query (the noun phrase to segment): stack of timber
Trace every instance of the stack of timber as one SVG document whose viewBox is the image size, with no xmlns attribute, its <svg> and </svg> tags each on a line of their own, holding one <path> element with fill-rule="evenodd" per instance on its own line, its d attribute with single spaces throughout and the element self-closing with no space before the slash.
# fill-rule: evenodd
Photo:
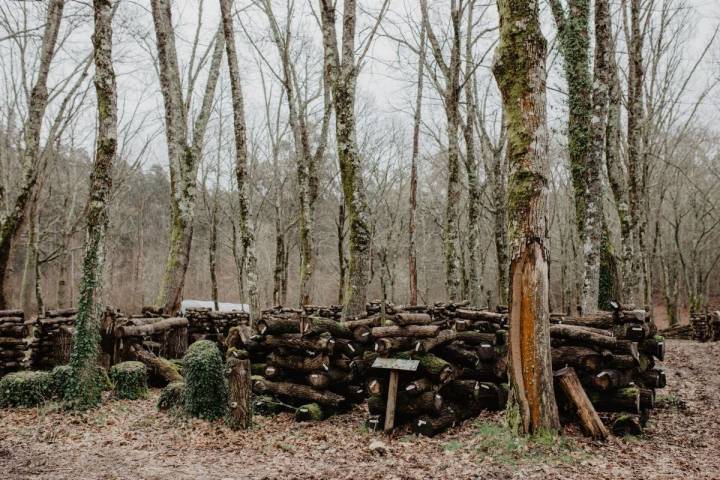
<svg viewBox="0 0 720 480">
<path fill-rule="evenodd" d="M 241 325 L 249 325 L 250 321 L 250 317 L 248 313 L 240 311 L 220 312 L 214 311 L 209 308 L 194 308 L 186 310 L 184 316 L 188 321 L 188 325 L 189 343 L 193 343 L 199 340 L 209 340 L 221 344 L 225 341 L 231 328 Z"/>
<path fill-rule="evenodd" d="M 173 359 L 182 358 L 188 347 L 188 319 L 181 317 L 174 317 L 166 318 L 161 316 L 149 317 L 132 316 L 115 318 L 112 322 L 113 327 L 112 334 L 113 344 L 111 356 L 111 364 L 135 359 L 137 350 L 147 351 L 161 357 Z"/>
<path fill-rule="evenodd" d="M 28 347 L 26 340 L 26 327 L 22 310 L 2 310 L 0 313 L 0 377 L 8 373 L 19 370 L 25 366 Z"/>
<path fill-rule="evenodd" d="M 366 385 L 370 415 L 368 426 L 372 428 L 382 427 L 386 411 L 388 380 L 387 371 L 370 368 L 376 357 L 416 359 L 420 365 L 416 372 L 401 372 L 399 379 L 395 424 L 407 423 L 415 433 L 430 436 L 437 434 L 469 418 L 476 416 L 483 410 L 501 410 L 507 402 L 506 352 L 507 331 L 503 328 L 507 322 L 506 314 L 468 308 L 461 304 L 437 304 L 426 306 L 389 308 L 380 324 L 369 329 L 374 348 L 363 355 L 362 364 L 367 376 Z"/>
<path fill-rule="evenodd" d="M 75 324 L 78 311 L 74 307 L 65 309 L 47 310 L 44 316 L 38 317 L 33 324 L 33 339 L 30 344 L 31 352 L 31 362 L 34 369 L 50 369 L 59 365 L 64 365 L 68 363 L 72 349 L 73 338 L 75 331 Z"/>
<path fill-rule="evenodd" d="M 231 328 L 226 343 L 228 356 L 249 357 L 252 363 L 253 377 L 253 391 L 257 395 L 256 408 L 260 407 L 257 402 L 275 403 L 295 410 L 297 420 L 321 420 L 364 399 L 364 390 L 361 374 L 353 365 L 353 360 L 360 357 L 367 347 L 355 340 L 351 322 L 341 322 L 336 319 L 336 311 L 332 309 L 312 309 L 313 315 L 308 315 L 305 311 L 277 307 L 263 312 L 256 324 L 256 332 L 251 332 L 247 325 L 241 325 Z M 363 324 L 375 323 L 375 319 L 367 319 Z"/>
<path fill-rule="evenodd" d="M 692 339 L 701 342 L 705 342 L 718 340 L 720 337 L 720 312 L 711 312 L 699 313 L 695 312 L 691 314 L 690 322 L 692 334 Z"/>
<path fill-rule="evenodd" d="M 658 335 L 655 326 L 647 312 L 643 310 L 618 310 L 614 312 L 602 312 L 591 316 L 571 317 L 552 315 L 550 328 L 553 368 L 556 372 L 571 367 L 575 371 L 589 399 L 601 418 L 615 434 L 640 434 L 654 406 L 655 390 L 666 386 L 666 379 L 663 370 L 656 367 L 656 360 L 663 361 L 665 349 L 664 337 Z M 560 395 L 560 406 L 566 420 L 573 420 L 577 412 L 569 402 L 564 404 L 562 395 Z"/>
</svg>

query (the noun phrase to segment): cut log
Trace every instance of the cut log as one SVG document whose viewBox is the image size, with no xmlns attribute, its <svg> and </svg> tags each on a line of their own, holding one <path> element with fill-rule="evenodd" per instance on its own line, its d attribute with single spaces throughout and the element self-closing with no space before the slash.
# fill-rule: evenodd
<svg viewBox="0 0 720 480">
<path fill-rule="evenodd" d="M 660 369 L 653 369 L 642 372 L 640 376 L 642 384 L 649 388 L 655 388 L 660 389 L 666 387 L 667 382 L 665 372 Z"/>
<path fill-rule="evenodd" d="M 421 378 L 408 382 L 404 389 L 406 394 L 412 396 L 418 395 L 427 392 L 431 391 L 435 389 L 435 385 L 430 379 L 426 378 Z"/>
<path fill-rule="evenodd" d="M 456 425 L 457 420 L 455 410 L 453 407 L 445 407 L 436 418 L 425 415 L 418 418 L 412 425 L 412 429 L 415 434 L 431 437 L 448 429 Z"/>
<path fill-rule="evenodd" d="M 640 388 L 633 386 L 607 392 L 591 392 L 589 396 L 597 411 L 614 412 L 626 412 L 635 414 L 639 414 L 641 410 L 640 405 Z"/>
<path fill-rule="evenodd" d="M 280 347 L 290 348 L 296 350 L 303 350 L 305 354 L 312 355 L 321 352 L 325 352 L 332 354 L 335 343 L 335 340 L 327 334 L 316 337 L 303 336 L 299 333 L 295 334 L 269 335 L 264 338 L 264 343 L 267 348 L 272 349 Z"/>
<path fill-rule="evenodd" d="M 261 394 L 266 393 L 283 396 L 299 400 L 313 402 L 334 407 L 340 406 L 346 400 L 343 396 L 327 391 L 319 391 L 309 386 L 296 384 L 285 382 L 273 382 L 263 379 L 257 379 L 253 385 L 253 391 Z"/>
<path fill-rule="evenodd" d="M 495 344 L 496 340 L 496 333 L 485 333 L 473 331 L 458 331 L 456 334 L 456 339 L 462 341 L 467 344 L 471 345 L 488 344 Z"/>
<path fill-rule="evenodd" d="M 425 338 L 437 337 L 440 330 L 440 327 L 432 325 L 409 325 L 407 326 L 387 326 L 375 327 L 371 329 L 372 336 L 377 338 L 388 337 L 402 337 Z"/>
<path fill-rule="evenodd" d="M 339 322 L 334 320 L 320 317 L 308 317 L 306 327 L 302 333 L 305 335 L 328 333 L 334 337 L 351 339 L 354 338 L 352 330 L 343 322 Z"/>
<path fill-rule="evenodd" d="M 425 313 L 399 313 L 393 317 L 393 321 L 398 325 L 426 325 L 432 323 L 432 318 L 429 314 Z"/>
<path fill-rule="evenodd" d="M 414 338 L 400 337 L 396 337 L 394 338 L 380 338 L 375 341 L 374 350 L 378 355 L 384 356 L 394 352 L 402 351 L 410 349 L 414 346 L 416 341 Z"/>
<path fill-rule="evenodd" d="M 122 326 L 116 327 L 114 332 L 116 337 L 147 336 L 168 331 L 174 328 L 188 328 L 188 319 L 179 317 L 159 320 L 151 324 L 135 326 Z"/>
<path fill-rule="evenodd" d="M 295 416 L 295 421 L 302 422 L 321 421 L 325 419 L 325 414 L 321 406 L 317 403 L 311 403 L 304 405 L 300 406 L 296 411 Z"/>
<path fill-rule="evenodd" d="M 440 348 L 438 353 L 445 359 L 458 365 L 464 368 L 475 368 L 480 363 L 481 359 L 476 352 L 456 343 L 451 343 Z"/>
<path fill-rule="evenodd" d="M 550 334 L 552 338 L 557 338 L 569 340 L 577 343 L 581 345 L 588 345 L 611 349 L 616 348 L 617 339 L 596 333 L 581 327 L 566 325 L 550 325 Z"/>
<path fill-rule="evenodd" d="M 457 337 L 457 332 L 453 330 L 443 330 L 434 338 L 423 340 L 417 341 L 415 345 L 415 352 L 425 353 L 429 352 L 438 346 L 446 344 L 456 339 Z"/>
<path fill-rule="evenodd" d="M 272 352 L 267 358 L 267 363 L 270 365 L 290 370 L 309 372 L 319 370 L 329 370 L 330 366 L 330 361 L 328 355 L 318 355 L 314 357 L 306 357 L 294 355 L 282 355 L 277 352 Z"/>
<path fill-rule="evenodd" d="M 185 381 L 179 372 L 177 366 L 171 362 L 161 357 L 159 357 L 149 351 L 132 346 L 131 350 L 137 359 L 146 365 L 149 371 L 157 374 L 169 383 L 176 382 L 180 382 Z"/>
<path fill-rule="evenodd" d="M 252 404 L 251 365 L 249 360 L 245 359 L 230 358 L 227 362 L 226 368 L 228 377 L 228 403 L 229 407 L 228 422 L 229 426 L 234 429 L 248 429 L 252 423 Z"/>
<path fill-rule="evenodd" d="M 288 318 L 267 316 L 257 321 L 257 329 L 260 334 L 265 335 L 275 335 L 291 333 L 301 333 L 300 320 L 296 318 Z"/>
<path fill-rule="evenodd" d="M 572 404 L 576 412 L 581 425 L 586 434 L 595 439 L 602 440 L 606 439 L 609 435 L 608 430 L 602 422 L 581 384 L 577 375 L 572 367 L 566 367 L 554 373 L 554 378 L 556 383 L 564 394 L 566 399 Z"/>
<path fill-rule="evenodd" d="M 591 382 L 593 386 L 599 390 L 604 391 L 615 389 L 627 386 L 633 381 L 632 371 L 628 370 L 606 369 L 592 376 Z"/>
<path fill-rule="evenodd" d="M 568 366 L 579 368 L 590 372 L 594 372 L 600 370 L 603 364 L 603 358 L 601 354 L 595 350 L 586 347 L 570 346 L 556 347 L 552 349 L 552 364 L 554 370 L 558 370 Z"/>
</svg>

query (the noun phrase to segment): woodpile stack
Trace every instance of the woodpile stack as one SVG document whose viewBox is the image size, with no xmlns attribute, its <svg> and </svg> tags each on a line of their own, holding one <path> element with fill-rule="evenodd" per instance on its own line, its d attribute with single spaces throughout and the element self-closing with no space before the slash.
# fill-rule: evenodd
<svg viewBox="0 0 720 480">
<path fill-rule="evenodd" d="M 688 340 L 692 339 L 693 335 L 692 325 L 688 324 L 686 325 L 682 325 L 678 324 L 664 329 L 659 332 L 661 336 L 665 338 L 672 339 L 681 339 Z"/>
<path fill-rule="evenodd" d="M 432 436 L 478 414 L 483 410 L 499 410 L 504 408 L 507 401 L 506 350 L 507 333 L 504 327 L 508 321 L 505 314 L 462 307 L 457 304 L 437 304 L 426 307 L 389 308 L 383 320 L 369 330 L 374 348 L 363 356 L 364 368 L 367 372 L 368 407 L 370 414 L 368 426 L 377 428 L 384 424 L 386 409 L 388 382 L 386 371 L 369 368 L 376 357 L 403 358 L 417 360 L 420 366 L 416 372 L 401 372 L 399 379 L 395 423 L 409 423 L 415 433 Z"/>
<path fill-rule="evenodd" d="M 239 311 L 223 312 L 212 311 L 210 308 L 194 308 L 186 310 L 184 316 L 188 321 L 189 344 L 193 343 L 199 340 L 209 340 L 221 344 L 227 336 L 231 328 L 241 325 L 249 325 L 250 318 L 248 313 Z"/>
<path fill-rule="evenodd" d="M 33 339 L 30 344 L 31 352 L 31 362 L 34 369 L 50 369 L 59 365 L 64 365 L 68 363 L 72 349 L 72 343 L 75 330 L 75 322 L 78 311 L 74 308 L 47 310 L 44 317 L 38 317 L 34 323 Z"/>
<path fill-rule="evenodd" d="M 250 356 L 253 367 L 253 390 L 261 402 L 268 401 L 296 409 L 297 418 L 319 420 L 364 399 L 364 390 L 360 374 L 353 364 L 353 360 L 359 357 L 365 349 L 353 336 L 353 332 L 346 322 L 338 322 L 332 309 L 312 310 L 313 314 L 309 316 L 305 311 L 278 307 L 263 312 L 256 325 L 256 335 L 245 325 L 236 326 L 229 334 L 227 343 L 229 355 Z"/>
<path fill-rule="evenodd" d="M 181 358 L 186 352 L 188 345 L 188 319 L 181 317 L 166 318 L 161 316 L 149 317 L 132 316 L 116 318 L 113 322 L 112 338 L 113 338 L 112 363 L 136 359 L 135 350 L 143 350 L 161 357 L 174 359 Z"/>
<path fill-rule="evenodd" d="M 28 347 L 26 340 L 26 328 L 23 311 L 21 310 L 2 310 L 0 313 L 0 376 L 19 370 L 24 367 L 25 360 Z"/>
<path fill-rule="evenodd" d="M 570 366 L 576 371 L 581 383 L 594 407 L 608 426 L 617 434 L 641 432 L 654 405 L 656 389 L 665 387 L 666 382 L 665 373 L 654 364 L 656 360 L 663 360 L 665 348 L 664 337 L 657 335 L 656 327 L 645 310 L 619 310 L 582 317 L 568 317 L 552 314 L 550 332 L 551 337 L 553 369 L 557 371 Z M 576 412 L 569 409 L 563 413 L 574 416 Z"/>
<path fill-rule="evenodd" d="M 701 342 L 716 341 L 720 340 L 720 311 L 712 311 L 714 312 L 696 313 L 692 313 L 690 320 L 692 339 Z"/>
</svg>

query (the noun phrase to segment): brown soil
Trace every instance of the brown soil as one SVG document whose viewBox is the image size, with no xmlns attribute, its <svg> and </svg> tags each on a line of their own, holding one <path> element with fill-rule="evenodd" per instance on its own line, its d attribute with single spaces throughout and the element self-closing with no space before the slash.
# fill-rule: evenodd
<svg viewBox="0 0 720 480">
<path fill-rule="evenodd" d="M 540 438 L 519 442 L 502 427 L 500 415 L 490 415 L 471 421 L 433 439 L 415 437 L 402 431 L 390 438 L 364 431 L 362 408 L 318 424 L 296 424 L 289 414 L 256 418 L 256 426 L 248 432 L 232 432 L 219 423 L 185 420 L 155 410 L 156 392 L 146 401 L 107 401 L 100 409 L 84 415 L 69 415 L 47 408 L 0 411 L 0 471 L 4 479 L 310 479 L 540 478 L 545 479 L 720 479 L 720 343 L 700 344 L 684 341 L 669 341 L 666 368 L 669 386 L 658 395 L 661 407 L 654 411 L 646 436 L 639 438 L 615 438 L 601 445 L 571 433 L 560 439 Z M 384 442 L 385 452 L 371 451 L 369 445 L 376 440 Z"/>
</svg>

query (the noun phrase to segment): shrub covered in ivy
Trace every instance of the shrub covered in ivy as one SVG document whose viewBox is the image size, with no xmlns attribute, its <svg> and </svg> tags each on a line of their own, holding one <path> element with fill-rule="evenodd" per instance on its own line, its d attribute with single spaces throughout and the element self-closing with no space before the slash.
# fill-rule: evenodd
<svg viewBox="0 0 720 480">
<path fill-rule="evenodd" d="M 67 365 L 62 365 L 54 367 L 51 373 L 51 377 L 53 393 L 57 396 L 61 398 L 63 397 L 66 388 L 68 384 L 72 374 L 71 367 Z"/>
<path fill-rule="evenodd" d="M 51 399 L 53 395 L 53 379 L 50 372 L 38 371 L 23 371 L 8 374 L 0 379 L 0 407 L 29 407 L 38 405 Z"/>
<path fill-rule="evenodd" d="M 186 381 L 185 398 L 185 409 L 192 416 L 209 420 L 213 420 L 224 416 L 227 410 L 227 387 L 223 373 L 224 363 L 221 353 L 215 343 L 204 340 L 196 342 L 190 346 L 183 360 L 183 375 Z"/>
<path fill-rule="evenodd" d="M 179 381 L 170 383 L 162 389 L 157 405 L 158 410 L 167 410 L 183 408 L 184 404 L 186 387 L 185 382 Z"/>
<path fill-rule="evenodd" d="M 134 400 L 146 397 L 148 392 L 147 383 L 147 372 L 144 364 L 136 361 L 130 361 L 117 364 L 111 367 L 109 374 L 110 379 L 114 386 L 114 393 L 116 398 Z"/>
</svg>

